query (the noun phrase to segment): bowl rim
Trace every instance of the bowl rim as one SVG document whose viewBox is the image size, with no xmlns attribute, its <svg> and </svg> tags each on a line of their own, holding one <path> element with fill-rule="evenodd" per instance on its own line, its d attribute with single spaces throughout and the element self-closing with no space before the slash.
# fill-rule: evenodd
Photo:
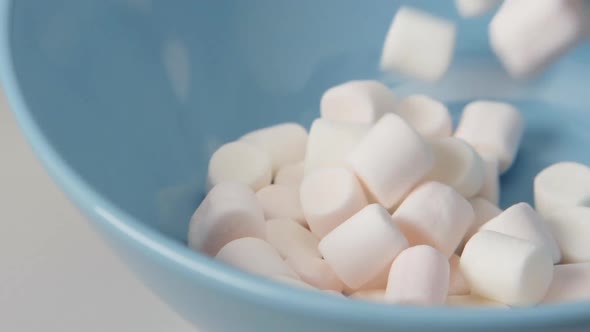
<svg viewBox="0 0 590 332">
<path fill-rule="evenodd" d="M 509 310 L 487 309 L 462 309 L 443 307 L 423 308 L 389 305 L 360 301 L 346 301 L 314 291 L 302 290 L 265 280 L 217 262 L 160 233 L 118 208 L 115 204 L 99 194 L 74 171 L 48 142 L 31 113 L 25 100 L 15 70 L 11 44 L 12 16 L 16 0 L 0 0 L 0 82 L 3 86 L 6 99 L 22 131 L 36 155 L 53 179 L 73 202 L 94 222 L 135 245 L 148 254 L 189 273 L 192 277 L 202 280 L 208 286 L 244 299 L 281 310 L 297 312 L 306 316 L 337 320 L 389 327 L 419 328 L 435 323 L 437 328 L 470 327 L 500 328 L 558 326 L 562 324 L 570 326 L 574 323 L 590 323 L 590 302 L 580 302 Z"/>
</svg>

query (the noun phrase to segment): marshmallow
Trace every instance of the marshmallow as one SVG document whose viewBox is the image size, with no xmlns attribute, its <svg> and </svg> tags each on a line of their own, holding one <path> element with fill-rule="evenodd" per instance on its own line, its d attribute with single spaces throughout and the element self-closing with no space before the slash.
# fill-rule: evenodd
<svg viewBox="0 0 590 332">
<path fill-rule="evenodd" d="M 352 288 L 345 285 L 344 290 L 343 290 L 345 294 L 351 294 L 362 291 L 379 290 L 385 290 L 388 281 L 390 266 L 386 266 L 382 271 L 378 273 L 375 277 L 366 283 L 361 286 L 356 288 Z"/>
<path fill-rule="evenodd" d="M 208 185 L 211 187 L 223 182 L 237 182 L 245 184 L 249 186 L 256 191 L 270 184 L 272 179 L 272 169 L 271 158 L 267 152 L 251 144 L 240 141 L 236 141 L 221 146 L 212 156 L 209 162 L 208 171 Z"/>
<path fill-rule="evenodd" d="M 216 185 L 207 195 L 193 215 L 190 222 L 188 236 L 188 244 L 192 249 L 203 252 L 208 255 L 213 256 L 226 244 L 236 239 L 244 237 L 251 237 L 264 238 L 265 230 L 264 214 L 253 191 L 244 184 L 227 182 Z"/>
<path fill-rule="evenodd" d="M 432 82 L 440 79 L 445 73 L 451 62 L 455 44 L 456 29 L 454 23 L 450 21 L 413 8 L 401 7 L 396 13 L 384 43 L 381 61 L 381 70 L 386 71 L 397 71 L 405 75 L 412 76 L 419 79 Z"/>
<path fill-rule="evenodd" d="M 304 227 L 292 220 L 282 218 L 284 219 L 274 219 L 266 221 L 266 240 L 274 247 L 278 250 L 282 257 L 287 258 L 292 256 L 319 257 L 322 257 L 318 249 L 319 239 Z"/>
<path fill-rule="evenodd" d="M 394 261 L 392 265 L 385 295 L 385 300 L 392 303 L 418 305 L 426 306 L 431 305 L 441 305 L 445 303 L 448 294 L 450 269 L 448 260 L 445 256 L 432 247 L 424 245 L 409 248 L 401 252 Z"/>
<path fill-rule="evenodd" d="M 304 172 L 304 162 L 298 162 L 298 163 L 286 165 L 280 168 L 277 172 L 272 183 L 276 184 L 292 186 L 298 188 L 303 180 Z"/>
<path fill-rule="evenodd" d="M 483 185 L 485 176 L 485 171 L 484 164 L 478 153 L 467 143 L 459 139 L 453 137 L 449 137 L 431 141 L 431 146 L 435 160 L 433 168 L 427 177 L 430 181 L 437 181 L 448 185 L 452 187 L 465 197 L 471 197 L 477 194 L 481 189 Z"/>
<path fill-rule="evenodd" d="M 487 199 L 490 202 L 496 205 L 500 204 L 499 203 L 500 191 L 500 185 L 498 169 L 499 165 L 497 158 L 493 155 L 489 153 L 480 153 L 480 155 L 484 164 L 484 179 L 482 187 L 477 196 Z"/>
<path fill-rule="evenodd" d="M 571 207 L 581 205 L 588 205 L 590 202 L 590 168 L 584 165 L 572 162 L 561 162 L 552 165 L 546 168 L 537 175 L 534 180 L 534 190 L 535 208 L 543 217 L 547 217 L 552 214 L 557 210 L 567 207 Z"/>
<path fill-rule="evenodd" d="M 564 263 L 582 263 L 586 262 L 590 263 L 590 207 L 571 207 L 558 210 L 549 216 L 546 220 L 551 230 L 553 235 L 560 247 Z"/>
<path fill-rule="evenodd" d="M 374 302 L 385 303 L 385 290 L 383 289 L 375 289 L 371 290 L 363 290 L 352 293 L 349 297 L 349 298 L 357 300 L 361 300 L 365 301 Z"/>
<path fill-rule="evenodd" d="M 240 140 L 254 145 L 267 152 L 271 156 L 273 175 L 283 166 L 304 160 L 308 135 L 306 130 L 301 125 L 294 123 L 285 123 L 253 131 L 241 137 Z"/>
<path fill-rule="evenodd" d="M 342 292 L 344 285 L 329 266 L 324 259 L 312 256 L 304 255 L 292 255 L 286 258 L 286 262 L 302 280 L 316 288 L 323 290 L 330 290 L 338 292 Z"/>
<path fill-rule="evenodd" d="M 485 298 L 473 295 L 458 295 L 454 296 L 448 296 L 446 303 L 448 306 L 459 307 L 477 307 L 498 308 L 502 308 L 507 309 L 510 307 L 502 303 L 486 299 Z"/>
<path fill-rule="evenodd" d="M 506 103 L 487 101 L 476 101 L 465 106 L 460 122 L 455 133 L 455 137 L 462 139 L 473 146 L 480 153 L 488 153 L 494 156 L 498 159 L 500 173 L 503 173 L 509 169 L 515 159 L 524 130 L 524 119 L 517 109 L 513 106 Z"/>
<path fill-rule="evenodd" d="M 462 241 L 457 250 L 457 252 L 461 252 L 465 244 L 479 229 L 482 226 L 490 220 L 501 214 L 502 210 L 490 202 L 482 198 L 477 197 L 468 201 L 471 203 L 475 216 L 474 221 L 467 231 Z"/>
<path fill-rule="evenodd" d="M 551 234 L 549 227 L 540 215 L 533 210 L 527 203 L 518 203 L 505 210 L 501 214 L 490 220 L 479 229 L 493 231 L 521 239 L 529 241 L 537 245 L 542 247 L 550 253 L 555 264 L 561 260 L 561 253 L 556 241 Z"/>
<path fill-rule="evenodd" d="M 283 260 L 276 249 L 263 240 L 257 238 L 245 237 L 228 243 L 216 254 L 215 259 L 238 268 L 244 271 L 255 274 L 267 277 L 280 276 L 288 277 L 298 279 L 296 274 Z"/>
<path fill-rule="evenodd" d="M 474 214 L 472 207 L 459 193 L 449 186 L 436 182 L 428 182 L 418 187 L 405 199 L 393 215 L 393 219 L 405 235 L 411 245 L 425 244 L 434 247 L 444 254 L 447 258 L 451 256 L 461 241 L 464 235 L 473 222 Z"/>
<path fill-rule="evenodd" d="M 586 301 L 590 300 L 590 263 L 581 263 L 577 264 L 556 265 L 554 268 L 553 280 L 545 297 L 542 303 L 548 304 L 553 303 L 559 303 L 569 301 Z"/>
<path fill-rule="evenodd" d="M 510 75 L 516 78 L 528 77 L 537 73 L 579 42 L 587 32 L 588 10 L 584 0 L 536 0 L 532 5 L 530 1 L 514 0 L 506 0 L 500 8 L 490 23 L 489 28 L 490 45 Z"/>
<path fill-rule="evenodd" d="M 454 253 L 449 260 L 450 272 L 448 295 L 466 295 L 470 293 L 469 286 L 464 278 L 460 268 L 460 257 Z"/>
<path fill-rule="evenodd" d="M 299 279 L 296 279 L 292 277 L 288 277 L 283 275 L 272 275 L 274 276 L 270 276 L 270 279 L 280 283 L 295 287 L 300 288 L 312 290 L 317 290 L 316 288 L 310 285 Z"/>
<path fill-rule="evenodd" d="M 258 200 L 263 210 L 266 219 L 285 218 L 292 219 L 305 226 L 307 224 L 304 217 L 300 201 L 298 188 L 284 185 L 274 184 L 260 189 L 256 194 Z"/>
<path fill-rule="evenodd" d="M 392 263 L 393 259 L 403 250 L 408 247 L 408 242 L 402 233 L 392 221 L 391 217 L 385 208 L 375 203 L 367 206 L 340 225 L 322 239 L 319 245 L 319 249 L 326 261 L 338 276 L 348 287 L 357 288 L 371 280 Z"/>
<path fill-rule="evenodd" d="M 394 114 L 386 114 L 378 121 L 352 151 L 348 157 L 348 163 L 373 197 L 382 205 L 387 208 L 391 208 L 400 202 L 407 193 L 431 170 L 433 163 L 433 157 L 429 147 L 419 135 L 400 117 Z"/>
<path fill-rule="evenodd" d="M 395 95 L 389 88 L 380 82 L 371 80 L 355 81 L 350 81 L 327 90 L 322 97 L 320 106 L 321 110 L 321 117 L 331 121 L 337 121 L 353 123 L 372 124 L 381 118 L 383 114 L 395 111 L 396 101 Z"/>
<path fill-rule="evenodd" d="M 352 172 L 343 168 L 321 168 L 306 176 L 304 179 L 300 188 L 300 199 L 305 217 L 312 232 L 321 238 L 360 210 L 368 204 L 367 199 L 360 184 Z"/>
<path fill-rule="evenodd" d="M 525 306 L 537 304 L 544 298 L 552 279 L 553 271 L 553 265 L 551 254 L 542 247 L 536 245 L 531 242 L 496 232 L 490 231 L 479 231 L 467 242 L 461 257 L 460 266 L 464 276 L 471 288 L 471 293 L 477 295 L 512 306 Z"/>
<path fill-rule="evenodd" d="M 424 95 L 412 95 L 403 99 L 397 106 L 396 113 L 409 123 L 419 134 L 428 139 L 447 137 L 452 136 L 452 120 L 449 112 L 446 106 L 440 102 Z"/>
<path fill-rule="evenodd" d="M 318 168 L 327 167 L 346 167 L 346 158 L 366 134 L 370 127 L 366 125 L 335 122 L 324 119 L 316 119 L 311 125 L 304 165 L 305 172 L 306 174 Z"/>
<path fill-rule="evenodd" d="M 455 4 L 460 15 L 464 17 L 473 17 L 480 16 L 484 14 L 490 10 L 499 3 L 499 0 L 455 0 Z"/>
</svg>

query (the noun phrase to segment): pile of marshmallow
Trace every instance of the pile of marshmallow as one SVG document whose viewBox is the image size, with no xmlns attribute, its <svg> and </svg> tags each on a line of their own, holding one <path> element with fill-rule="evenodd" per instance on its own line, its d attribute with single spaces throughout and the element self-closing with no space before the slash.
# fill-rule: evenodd
<svg viewBox="0 0 590 332">
<path fill-rule="evenodd" d="M 518 203 L 503 211 L 498 206 L 500 187 L 499 178 L 514 162 L 524 130 L 524 119 L 515 107 L 507 103 L 480 100 L 466 104 L 456 130 L 445 104 L 424 95 L 412 95 L 399 100 L 388 87 L 377 81 L 350 81 L 327 90 L 321 98 L 321 116 L 313 122 L 309 131 L 296 123 L 286 123 L 256 130 L 220 147 L 211 157 L 208 172 L 209 192 L 191 219 L 188 237 L 190 247 L 245 271 L 296 286 L 353 298 L 394 304 L 510 307 L 590 299 L 590 208 L 590 176 L 590 168 L 573 162 L 556 163 L 539 173 L 534 180 L 535 209 L 526 203 Z M 446 71 L 451 55 L 436 49 L 454 40 L 454 26 L 413 9 L 403 8 L 396 14 L 385 44 L 381 66 L 427 80 L 436 80 Z"/>
</svg>

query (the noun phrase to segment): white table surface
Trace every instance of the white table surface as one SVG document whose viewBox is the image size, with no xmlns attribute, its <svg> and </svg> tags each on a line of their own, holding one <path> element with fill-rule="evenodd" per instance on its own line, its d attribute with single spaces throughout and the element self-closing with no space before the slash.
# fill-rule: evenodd
<svg viewBox="0 0 590 332">
<path fill-rule="evenodd" d="M 8 110 L 3 96 L 0 90 L 0 219 L 0 331 L 23 332 L 108 332 L 113 331 L 136 332 L 197 332 L 184 321 L 139 282 L 136 278 L 93 231 L 87 222 L 59 190 L 42 168 L 18 129 L 13 116 Z"/>
</svg>

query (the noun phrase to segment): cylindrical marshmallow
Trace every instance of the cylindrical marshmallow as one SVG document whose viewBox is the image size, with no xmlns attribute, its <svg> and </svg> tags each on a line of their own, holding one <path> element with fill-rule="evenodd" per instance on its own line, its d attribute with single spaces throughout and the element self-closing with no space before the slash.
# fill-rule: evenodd
<svg viewBox="0 0 590 332">
<path fill-rule="evenodd" d="M 455 307 L 484 308 L 490 308 L 507 309 L 510 307 L 502 303 L 483 298 L 478 296 L 472 295 L 456 295 L 454 296 L 448 296 L 446 304 L 449 306 Z"/>
<path fill-rule="evenodd" d="M 304 164 L 305 173 L 308 174 L 318 168 L 327 167 L 346 167 L 346 159 L 349 154 L 357 145 L 370 129 L 369 125 L 337 122 L 324 119 L 316 119 L 311 126 Z"/>
<path fill-rule="evenodd" d="M 492 154 L 483 152 L 485 153 L 480 153 L 480 154 L 484 167 L 484 179 L 482 187 L 477 196 L 487 199 L 490 202 L 496 205 L 500 204 L 499 203 L 500 193 L 500 189 L 499 170 L 498 172 L 499 164 L 497 158 Z"/>
<path fill-rule="evenodd" d="M 282 276 L 298 279 L 297 275 L 282 259 L 278 251 L 265 241 L 257 238 L 245 237 L 230 242 L 223 247 L 217 254 L 215 258 L 220 261 L 238 268 L 247 272 L 267 277 Z"/>
<path fill-rule="evenodd" d="M 266 240 L 274 247 L 278 250 L 282 257 L 287 258 L 292 256 L 321 257 L 321 255 L 318 249 L 319 239 L 308 230 L 293 220 L 283 218 L 281 219 L 274 219 L 266 221 Z"/>
<path fill-rule="evenodd" d="M 348 287 L 357 288 L 374 278 L 385 268 L 390 265 L 395 257 L 403 250 L 408 247 L 408 242 L 402 233 L 392 221 L 391 217 L 385 208 L 376 204 L 371 204 L 361 210 L 332 231 L 320 241 L 319 249 L 326 261 L 338 276 Z"/>
<path fill-rule="evenodd" d="M 401 100 L 396 109 L 396 113 L 409 123 L 419 134 L 428 139 L 448 137 L 452 135 L 452 121 L 451 116 L 447 108 L 444 104 L 425 95 L 412 95 Z"/>
<path fill-rule="evenodd" d="M 470 293 L 470 289 L 468 284 L 464 278 L 460 268 L 460 257 L 454 253 L 449 260 L 450 272 L 449 284 L 448 295 L 466 295 Z"/>
<path fill-rule="evenodd" d="M 482 198 L 477 197 L 469 200 L 472 206 L 475 216 L 474 221 L 467 231 L 462 241 L 457 250 L 457 252 L 461 252 L 465 244 L 479 229 L 482 226 L 490 220 L 501 214 L 502 210 L 487 200 Z"/>
<path fill-rule="evenodd" d="M 393 219 L 403 232 L 411 245 L 425 244 L 436 248 L 448 258 L 453 254 L 467 230 L 472 224 L 474 217 L 474 213 L 470 203 L 451 187 L 437 182 L 428 182 L 415 189 L 402 203 L 393 215 Z"/>
<path fill-rule="evenodd" d="M 563 263 L 590 263 L 590 207 L 571 207 L 558 210 L 545 219 L 551 231 L 561 250 Z"/>
<path fill-rule="evenodd" d="M 561 253 L 558 245 L 551 233 L 550 229 L 545 220 L 526 203 L 518 203 L 505 210 L 499 215 L 489 221 L 479 228 L 485 230 L 494 231 L 525 240 L 529 241 L 537 245 L 541 246 L 551 254 L 554 263 L 561 261 Z"/>
<path fill-rule="evenodd" d="M 304 173 L 304 162 L 298 162 L 298 163 L 286 165 L 280 168 L 277 172 L 272 183 L 276 184 L 292 186 L 298 189 L 303 179 Z"/>
<path fill-rule="evenodd" d="M 304 160 L 308 135 L 306 130 L 301 125 L 294 123 L 285 123 L 253 131 L 241 137 L 240 141 L 244 141 L 256 146 L 265 151 L 270 155 L 272 163 L 273 173 L 275 173 L 282 167 L 286 165 L 295 163 Z"/>
<path fill-rule="evenodd" d="M 444 304 L 448 295 L 450 270 L 448 258 L 430 246 L 421 245 L 406 249 L 399 254 L 392 264 L 385 296 L 385 301 L 393 303 L 427 306 Z"/>
<path fill-rule="evenodd" d="M 432 153 L 427 143 L 400 116 L 393 114 L 386 114 L 377 122 L 348 156 L 348 162 L 356 174 L 364 184 L 366 188 L 379 203 L 388 209 L 398 204 L 417 183 L 431 170 L 433 163 Z"/>
<path fill-rule="evenodd" d="M 553 280 L 545 297 L 542 303 L 548 304 L 553 303 L 573 302 L 580 301 L 586 301 L 590 300 L 590 263 L 580 263 L 574 264 L 557 265 L 554 267 Z"/>
<path fill-rule="evenodd" d="M 384 71 L 389 72 L 396 71 L 402 74 L 431 82 L 436 81 L 444 75 L 451 62 L 454 51 L 455 43 L 456 28 L 452 21 L 409 7 L 401 7 L 394 16 L 393 21 L 386 37 L 383 48 L 380 67 Z"/>
<path fill-rule="evenodd" d="M 499 0 L 455 0 L 455 4 L 460 15 L 464 17 L 474 17 L 482 15 L 490 10 L 499 3 Z"/>
<path fill-rule="evenodd" d="M 552 280 L 553 270 L 553 264 L 551 254 L 542 247 L 536 245 L 531 242 L 503 234 L 491 231 L 480 231 L 473 236 L 466 245 L 462 254 L 460 262 L 461 269 L 465 278 L 470 285 L 472 294 L 477 295 L 512 306 L 525 306 L 538 304 L 544 297 Z"/>
<path fill-rule="evenodd" d="M 456 137 L 464 140 L 471 145 L 478 151 L 482 153 L 490 153 L 498 159 L 500 173 L 503 173 L 509 169 L 513 162 L 516 156 L 524 130 L 524 119 L 518 110 L 513 106 L 506 103 L 487 101 L 476 101 L 465 106 L 463 113 L 455 134 Z"/>
<path fill-rule="evenodd" d="M 320 106 L 322 118 L 333 121 L 367 124 L 372 124 L 378 120 L 386 113 L 395 111 L 396 101 L 395 96 L 391 90 L 381 82 L 372 80 L 357 80 L 347 82 L 329 89 L 322 95 Z"/>
<path fill-rule="evenodd" d="M 371 302 L 386 303 L 385 298 L 385 290 L 383 289 L 374 289 L 372 290 L 363 290 L 352 293 L 349 297 L 351 299 L 367 301 Z"/>
<path fill-rule="evenodd" d="M 588 32 L 588 15 L 587 0 L 535 0 L 533 6 L 529 1 L 515 0 L 506 0 L 500 8 L 490 23 L 489 28 L 490 45 L 509 73 L 516 78 L 528 77 L 537 73 L 579 42 Z"/>
<path fill-rule="evenodd" d="M 265 225 L 264 214 L 252 189 L 243 184 L 228 182 L 216 185 L 208 194 L 192 216 L 189 227 L 188 244 L 192 249 L 203 252 L 208 255 L 213 256 L 226 244 L 236 239 L 244 237 L 251 237 L 264 238 L 265 232 Z"/>
<path fill-rule="evenodd" d="M 208 171 L 208 184 L 211 188 L 223 182 L 238 182 L 247 185 L 256 191 L 270 184 L 272 179 L 272 165 L 270 155 L 265 151 L 252 144 L 240 141 L 236 141 L 221 146 L 212 156 L 209 162 Z"/>
<path fill-rule="evenodd" d="M 338 277 L 324 259 L 308 255 L 291 255 L 286 259 L 286 263 L 292 268 L 303 281 L 321 290 L 332 290 L 341 293 L 344 286 Z"/>
<path fill-rule="evenodd" d="M 484 183 L 485 173 L 484 163 L 478 153 L 467 143 L 459 139 L 453 137 L 431 140 L 431 146 L 434 157 L 434 166 L 427 178 L 432 181 L 440 182 L 448 185 L 454 188 L 462 195 L 467 198 L 472 197 L 480 191 Z"/>
<path fill-rule="evenodd" d="M 259 190 L 256 195 L 261 207 L 263 208 L 265 219 L 288 218 L 296 221 L 302 225 L 307 225 L 300 202 L 299 189 L 295 187 L 276 184 L 265 187 Z"/>
<path fill-rule="evenodd" d="M 552 165 L 546 168 L 537 175 L 534 180 L 534 190 L 535 208 L 543 217 L 547 217 L 559 209 L 581 205 L 590 206 L 590 168 L 582 164 L 571 162 L 561 162 Z"/>
<path fill-rule="evenodd" d="M 305 217 L 312 232 L 321 238 L 323 237 L 368 204 L 367 199 L 360 184 L 352 172 L 343 168 L 322 168 L 313 172 L 305 177 L 300 188 L 300 197 L 301 203 Z"/>
</svg>

